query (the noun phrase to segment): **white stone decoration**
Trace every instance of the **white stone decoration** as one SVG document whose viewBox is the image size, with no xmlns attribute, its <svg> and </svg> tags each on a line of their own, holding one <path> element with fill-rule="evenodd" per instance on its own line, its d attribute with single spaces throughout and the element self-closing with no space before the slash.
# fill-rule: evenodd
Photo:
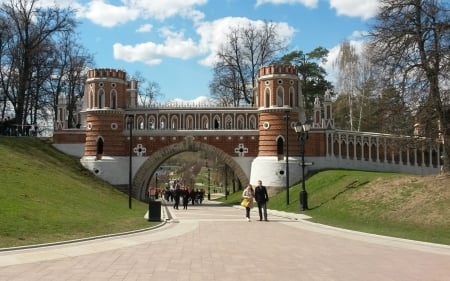
<svg viewBox="0 0 450 281">
<path fill-rule="evenodd" d="M 133 150 L 136 155 L 140 157 L 141 157 L 146 153 L 146 149 L 142 144 L 138 144 Z"/>
<path fill-rule="evenodd" d="M 234 151 L 236 152 L 234 153 L 237 153 L 239 157 L 244 157 L 246 152 L 247 154 L 248 152 L 248 148 L 243 144 L 238 144 L 238 148 L 237 146 Z"/>
</svg>

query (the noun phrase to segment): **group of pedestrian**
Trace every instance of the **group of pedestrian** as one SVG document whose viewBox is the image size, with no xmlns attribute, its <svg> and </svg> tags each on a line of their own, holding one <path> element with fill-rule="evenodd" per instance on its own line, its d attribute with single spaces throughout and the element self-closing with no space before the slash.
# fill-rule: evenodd
<svg viewBox="0 0 450 281">
<path fill-rule="evenodd" d="M 253 186 L 249 183 L 242 193 L 243 200 L 247 201 L 246 205 L 245 203 L 246 217 L 247 221 L 250 222 L 250 211 L 253 206 L 253 201 L 257 201 L 256 202 L 258 206 L 259 218 L 260 221 L 265 220 L 263 221 L 268 221 L 267 214 L 267 203 L 269 199 L 266 187 L 262 185 L 262 181 L 258 179 L 258 185 L 253 190 Z"/>
<path fill-rule="evenodd" d="M 205 193 L 203 189 L 199 189 L 195 190 L 194 188 L 183 186 L 178 182 L 174 182 L 172 186 L 168 187 L 164 192 L 164 199 L 173 203 L 173 208 L 178 210 L 181 202 L 183 209 L 187 209 L 190 201 L 192 205 L 198 204 L 202 204 L 204 199 L 204 195 Z"/>
</svg>

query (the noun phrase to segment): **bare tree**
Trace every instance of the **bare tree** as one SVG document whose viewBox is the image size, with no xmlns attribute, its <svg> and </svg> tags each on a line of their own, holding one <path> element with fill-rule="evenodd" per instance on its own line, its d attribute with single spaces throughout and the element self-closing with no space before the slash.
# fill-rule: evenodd
<svg viewBox="0 0 450 281">
<path fill-rule="evenodd" d="M 221 93 L 227 93 L 232 95 L 232 99 L 234 103 L 241 100 L 248 104 L 254 104 L 253 89 L 256 81 L 256 75 L 259 68 L 271 62 L 277 54 L 286 49 L 287 43 L 277 35 L 277 25 L 269 22 L 264 22 L 263 25 L 252 24 L 235 28 L 231 28 L 227 36 L 227 42 L 225 42 L 217 53 L 218 61 L 215 67 L 215 80 L 219 79 L 219 82 L 215 81 L 211 83 L 210 90 L 218 92 L 212 92 L 212 96 L 218 97 Z"/>
<path fill-rule="evenodd" d="M 3 121 L 5 118 L 6 112 L 8 108 L 8 99 L 10 88 L 10 84 L 12 80 L 7 78 L 11 77 L 11 73 L 12 67 L 8 67 L 11 65 L 8 47 L 9 38 L 11 37 L 11 29 L 7 20 L 4 16 L 0 16 L 0 67 L 0 91 L 1 113 L 0 117 Z"/>
<path fill-rule="evenodd" d="M 47 63 L 49 69 L 49 73 L 43 86 L 43 90 L 46 95 L 45 101 L 47 104 L 46 108 L 52 109 L 53 124 L 56 124 L 56 120 L 60 120 L 57 108 L 61 101 L 66 105 L 67 119 L 67 128 L 76 128 L 78 121 L 75 115 L 78 109 L 77 104 L 81 99 L 84 93 L 84 87 L 87 76 L 87 69 L 93 65 L 93 58 L 84 47 L 77 43 L 78 40 L 74 33 L 63 33 L 57 37 L 53 43 L 53 53 L 47 57 L 51 58 Z"/>
<path fill-rule="evenodd" d="M 160 86 L 157 82 L 148 80 L 143 76 L 141 72 L 138 71 L 134 73 L 133 78 L 134 79 L 138 81 L 139 89 L 139 95 L 138 93 L 140 105 L 145 107 L 154 104 L 157 100 L 159 98 L 163 97 Z"/>
<path fill-rule="evenodd" d="M 371 34 L 371 43 L 375 62 L 385 70 L 387 83 L 405 95 L 410 106 L 415 109 L 422 123 L 428 126 L 422 131 L 423 135 L 435 138 L 439 135 L 443 137 L 445 156 L 444 167 L 445 171 L 449 172 L 450 140 L 449 136 L 450 130 L 449 124 L 450 104 L 445 99 L 443 89 L 450 64 L 450 11 L 448 1 L 438 0 L 381 0 L 380 10 Z"/>
<path fill-rule="evenodd" d="M 9 72 L 7 79 L 16 79 L 14 85 L 11 83 L 6 95 L 12 103 L 14 108 L 16 123 L 21 124 L 26 122 L 29 111 L 27 101 L 31 92 L 33 73 L 35 69 L 33 66 L 34 60 L 43 49 L 43 45 L 47 44 L 57 34 L 63 32 L 73 32 L 76 24 L 74 18 L 74 11 L 70 9 L 50 8 L 41 8 L 37 7 L 38 0 L 9 0 L 9 2 L 3 3 L 0 9 L 0 17 L 8 22 L 10 30 L 10 36 L 8 39 Z"/>
<path fill-rule="evenodd" d="M 369 111 L 370 99 L 375 99 L 376 77 L 376 72 L 374 67 L 369 58 L 370 51 L 365 44 L 359 52 L 355 48 L 349 41 L 345 41 L 340 44 L 339 55 L 333 64 L 337 69 L 338 76 L 337 74 L 336 93 L 347 96 L 347 102 L 349 129 L 353 131 L 361 131 L 364 121 L 365 116 L 369 116 L 365 112 Z"/>
<path fill-rule="evenodd" d="M 209 86 L 210 88 L 211 96 L 213 100 L 217 101 L 217 103 L 223 106 L 232 105 L 237 107 L 241 103 L 242 97 L 241 92 L 242 94 L 241 84 L 239 78 L 239 72 L 235 71 L 230 67 L 220 65 L 222 64 L 217 64 L 214 68 L 214 72 L 213 79 Z"/>
<path fill-rule="evenodd" d="M 349 41 L 345 41 L 340 44 L 338 57 L 334 63 L 338 70 L 338 74 L 336 86 L 338 94 L 345 94 L 347 97 L 348 107 L 349 113 L 348 111 L 350 130 L 353 131 L 354 129 L 354 117 L 353 110 L 354 106 L 353 103 L 355 95 L 354 88 L 355 90 L 356 84 L 357 66 L 359 58 L 358 54 L 356 52 L 355 47 L 351 45 Z"/>
</svg>

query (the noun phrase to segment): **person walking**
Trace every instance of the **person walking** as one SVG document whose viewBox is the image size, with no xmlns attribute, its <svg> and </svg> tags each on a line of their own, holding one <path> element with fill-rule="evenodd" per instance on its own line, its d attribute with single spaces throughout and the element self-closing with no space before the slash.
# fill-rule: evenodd
<svg viewBox="0 0 450 281">
<path fill-rule="evenodd" d="M 244 203 L 245 202 L 247 202 L 244 207 L 245 207 L 246 211 L 246 218 L 249 223 L 250 221 L 250 210 L 253 206 L 253 201 L 255 193 L 251 184 L 248 184 L 246 188 L 244 190 L 242 195 Z"/>
<path fill-rule="evenodd" d="M 268 221 L 267 216 L 267 203 L 269 199 L 266 187 L 262 185 L 262 181 L 260 180 L 259 179 L 258 184 L 258 185 L 255 189 L 255 201 L 256 201 L 258 205 L 259 217 L 261 222 L 264 218 L 265 221 Z"/>
<path fill-rule="evenodd" d="M 175 202 L 173 207 L 174 209 L 178 209 L 179 207 L 180 199 L 181 195 L 181 191 L 179 186 L 177 183 L 177 185 L 174 192 L 174 200 Z"/>
<path fill-rule="evenodd" d="M 189 200 L 190 196 L 190 192 L 186 189 L 187 190 L 183 190 L 182 194 L 183 202 L 183 209 L 186 209 L 187 210 Z"/>
</svg>

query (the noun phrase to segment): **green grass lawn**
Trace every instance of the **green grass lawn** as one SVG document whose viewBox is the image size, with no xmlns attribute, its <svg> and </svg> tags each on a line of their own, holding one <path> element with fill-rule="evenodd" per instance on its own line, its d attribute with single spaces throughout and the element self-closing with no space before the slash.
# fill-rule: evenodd
<svg viewBox="0 0 450 281">
<path fill-rule="evenodd" d="M 57 151 L 47 142 L 34 138 L 0 137 L 0 214 L 0 248 L 60 241 L 121 232 L 145 228 L 157 224 L 145 220 L 143 216 L 147 209 L 147 204 L 133 200 L 131 210 L 128 204 L 128 196 L 118 191 L 108 184 L 100 180 L 84 169 L 77 158 L 65 155 Z"/>
<path fill-rule="evenodd" d="M 300 211 L 299 193 L 301 189 L 301 183 L 290 188 L 288 206 L 285 191 L 272 195 L 267 208 L 276 210 L 307 214 L 312 217 L 311 221 L 358 231 L 450 245 L 450 178 L 442 176 L 429 176 L 425 177 L 384 173 L 338 170 L 331 170 L 318 173 L 310 177 L 305 183 L 308 194 L 309 211 Z M 242 190 L 228 196 L 227 203 L 240 204 Z M 225 201 L 223 197 L 220 201 Z"/>
</svg>

